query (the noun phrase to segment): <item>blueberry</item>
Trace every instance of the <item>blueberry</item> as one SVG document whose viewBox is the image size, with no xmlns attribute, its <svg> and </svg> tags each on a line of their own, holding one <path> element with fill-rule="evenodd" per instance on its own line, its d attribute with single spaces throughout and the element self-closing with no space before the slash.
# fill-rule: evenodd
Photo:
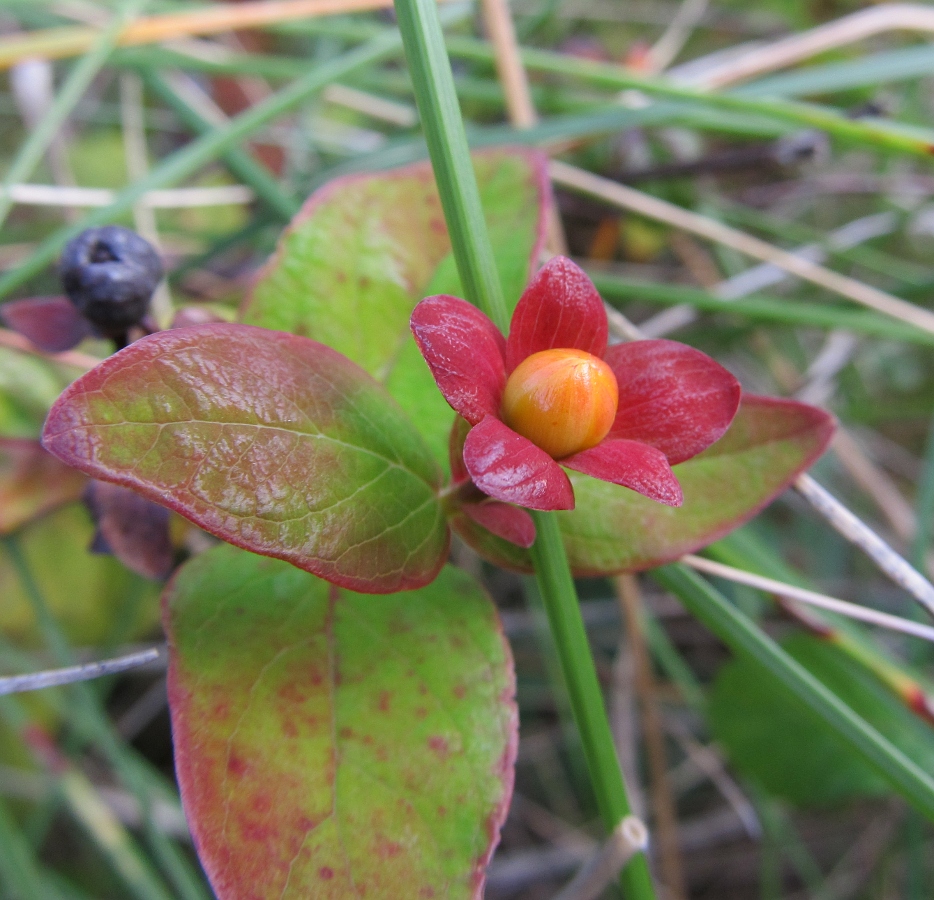
<svg viewBox="0 0 934 900">
<path fill-rule="evenodd" d="M 86 230 L 67 244 L 60 259 L 59 270 L 65 292 L 82 315 L 106 336 L 119 337 L 144 317 L 153 293 L 163 275 L 163 268 L 157 252 L 148 242 L 131 230 L 118 226 L 106 226 Z"/>
</svg>

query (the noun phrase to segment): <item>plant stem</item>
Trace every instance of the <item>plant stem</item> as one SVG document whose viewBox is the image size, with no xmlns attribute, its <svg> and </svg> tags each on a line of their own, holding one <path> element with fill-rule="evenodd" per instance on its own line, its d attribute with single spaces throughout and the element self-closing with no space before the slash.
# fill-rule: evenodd
<svg viewBox="0 0 934 900">
<path fill-rule="evenodd" d="M 485 312 L 504 333 L 508 330 L 509 315 L 500 284 L 455 90 L 454 81 L 434 0 L 396 0 L 395 8 L 418 107 L 458 269 L 468 300 Z"/>
<path fill-rule="evenodd" d="M 598 679 L 556 516 L 551 513 L 532 512 L 538 533 L 531 552 L 536 578 L 553 634 L 601 815 L 607 829 L 611 830 L 631 811 Z M 633 857 L 622 872 L 622 885 L 628 898 L 652 898 L 654 894 L 645 855 L 640 853 Z"/>
<path fill-rule="evenodd" d="M 409 69 L 460 277 L 469 300 L 483 310 L 505 333 L 508 317 L 483 214 L 449 62 L 434 0 L 396 0 L 395 7 Z M 535 512 L 537 539 L 531 550 L 537 581 L 551 626 L 602 817 L 609 832 L 630 812 L 630 808 L 560 531 L 555 514 Z M 622 884 L 628 900 L 654 900 L 655 896 L 644 853 L 637 853 L 622 870 Z"/>
</svg>

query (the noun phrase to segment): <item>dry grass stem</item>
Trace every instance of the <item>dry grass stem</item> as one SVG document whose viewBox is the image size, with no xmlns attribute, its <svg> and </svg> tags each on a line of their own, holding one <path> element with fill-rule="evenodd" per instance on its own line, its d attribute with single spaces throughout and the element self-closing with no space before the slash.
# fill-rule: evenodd
<svg viewBox="0 0 934 900">
<path fill-rule="evenodd" d="M 700 571 L 787 598 L 822 608 L 855 619 L 934 642 L 934 627 L 929 626 L 885 613 L 772 579 L 761 576 L 704 558 L 686 554 L 680 561 Z"/>
<path fill-rule="evenodd" d="M 860 11 L 768 45 L 755 47 L 721 65 L 713 65 L 699 72 L 701 60 L 691 62 L 691 75 L 678 80 L 696 87 L 718 89 L 783 68 L 833 49 L 849 45 L 879 34 L 895 31 L 934 33 L 934 8 L 919 4 L 895 3 L 883 3 L 878 6 Z"/>
<path fill-rule="evenodd" d="M 74 683 L 126 671 L 153 663 L 163 657 L 163 648 L 154 647 L 146 650 L 111 659 L 74 666 L 21 675 L 0 677 L 0 695 L 29 691 Z"/>
<path fill-rule="evenodd" d="M 648 833 L 643 823 L 633 816 L 629 816 L 621 821 L 598 851 L 581 869 L 559 894 L 555 895 L 554 900 L 595 900 L 616 877 L 621 869 L 635 853 L 644 850 L 648 844 Z"/>
<path fill-rule="evenodd" d="M 222 185 L 224 186 L 166 189 L 147 192 L 141 199 L 141 205 L 152 208 L 174 209 L 249 204 L 256 198 L 251 188 L 240 185 Z M 102 188 L 72 187 L 36 184 L 16 184 L 9 187 L 9 196 L 13 202 L 20 205 L 57 207 L 62 205 L 86 208 L 107 206 L 114 202 L 117 192 Z"/>
<path fill-rule="evenodd" d="M 130 46 L 157 43 L 194 36 L 260 27 L 295 20 L 387 8 L 392 7 L 392 0 L 257 0 L 236 4 L 218 4 L 181 12 L 141 18 L 125 27 L 118 38 L 117 46 Z M 8 68 L 21 60 L 37 56 L 47 59 L 64 58 L 84 53 L 98 36 L 98 30 L 90 27 L 73 26 L 16 34 L 0 39 L 0 69 Z"/>
<path fill-rule="evenodd" d="M 612 205 L 689 232 L 777 266 L 796 276 L 879 312 L 934 334 L 934 314 L 892 295 L 852 278 L 842 275 L 724 224 L 613 181 L 559 161 L 552 161 L 550 170 L 553 181 L 563 186 L 600 199 Z"/>
</svg>

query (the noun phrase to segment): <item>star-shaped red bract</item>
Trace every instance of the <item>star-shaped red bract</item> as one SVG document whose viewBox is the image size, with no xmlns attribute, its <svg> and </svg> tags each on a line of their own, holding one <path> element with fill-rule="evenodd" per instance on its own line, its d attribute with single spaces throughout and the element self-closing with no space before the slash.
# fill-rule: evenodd
<svg viewBox="0 0 934 900">
<path fill-rule="evenodd" d="M 671 467 L 700 453 L 724 434 L 738 409 L 741 391 L 737 379 L 711 358 L 690 346 L 667 340 L 644 340 L 609 346 L 607 319 L 602 300 L 586 274 L 568 258 L 556 257 L 540 270 L 519 299 L 506 340 L 488 317 L 465 300 L 445 295 L 428 297 L 417 305 L 410 320 L 415 339 L 445 399 L 472 426 L 463 445 L 463 465 L 477 489 L 497 500 L 536 510 L 573 509 L 574 493 L 564 467 L 624 486 L 671 507 L 683 503 L 682 491 Z M 591 434 L 583 449 L 554 457 L 542 447 L 564 447 L 566 431 Z M 618 394 L 615 410 L 593 436 L 590 421 Z M 529 411 L 527 399 L 545 396 L 545 412 Z M 562 370 L 543 391 L 534 380 L 550 379 L 552 370 Z M 604 392 L 591 404 L 589 390 Z M 552 419 L 549 403 L 561 407 Z"/>
</svg>

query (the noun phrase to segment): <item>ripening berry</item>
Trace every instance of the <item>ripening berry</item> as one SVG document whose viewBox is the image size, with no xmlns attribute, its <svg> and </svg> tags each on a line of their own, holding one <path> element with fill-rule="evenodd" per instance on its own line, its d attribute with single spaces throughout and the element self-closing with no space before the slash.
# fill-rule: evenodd
<svg viewBox="0 0 934 900">
<path fill-rule="evenodd" d="M 141 321 L 147 311 L 153 293 L 163 275 L 162 264 L 154 248 L 134 231 L 118 226 L 105 226 L 84 231 L 65 246 L 59 265 L 59 270 L 65 292 L 81 314 L 105 335 L 116 336 Z"/>
<path fill-rule="evenodd" d="M 557 460 L 600 444 L 610 429 L 616 416 L 618 401 L 618 386 L 613 372 L 603 360 L 586 352 L 573 349 L 550 349 L 533 354 L 524 360 L 508 378 L 502 400 L 502 417 L 508 426 L 531 441 Z"/>
</svg>

